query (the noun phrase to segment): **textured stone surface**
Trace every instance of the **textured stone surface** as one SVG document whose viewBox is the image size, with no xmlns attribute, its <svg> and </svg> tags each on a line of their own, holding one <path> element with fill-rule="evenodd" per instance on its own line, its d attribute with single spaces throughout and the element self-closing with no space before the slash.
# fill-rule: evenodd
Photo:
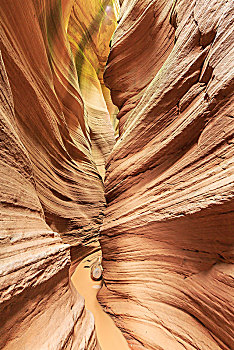
<svg viewBox="0 0 234 350">
<path fill-rule="evenodd" d="M 72 4 L 76 8 L 82 1 L 73 2 L 63 1 L 61 5 L 56 0 L 39 2 L 31 0 L 21 0 L 16 2 L 3 1 L 0 8 L 1 22 L 1 28 L 0 37 L 2 54 L 12 91 L 18 132 L 23 143 L 29 154 L 33 167 L 33 171 L 39 197 L 42 204 L 46 220 L 52 229 L 62 234 L 64 241 L 74 244 L 95 240 L 102 218 L 102 213 L 105 201 L 103 193 L 103 184 L 92 154 L 92 137 L 89 122 L 93 124 L 93 117 L 88 115 L 87 109 L 84 104 L 80 87 L 74 58 L 71 51 L 67 33 L 75 26 L 73 18 L 75 10 L 72 9 L 71 21 L 67 24 Z M 102 132 L 109 135 L 104 142 L 102 133 L 96 134 L 95 139 L 99 146 L 102 163 L 113 145 L 114 134 L 110 124 L 106 123 L 107 111 L 102 93 L 93 94 L 93 99 L 101 99 L 106 112 L 102 115 L 98 114 L 99 104 L 95 112 L 102 124 Z M 98 1 L 94 2 L 89 2 L 96 5 L 93 13 L 102 13 L 102 18 L 97 17 L 93 27 L 93 32 L 88 35 L 87 42 L 83 44 L 82 51 L 89 50 L 93 36 L 100 32 L 100 22 L 107 14 Z M 95 62 L 91 78 L 95 79 L 99 63 Z M 79 20 L 87 23 L 90 19 L 79 12 Z M 87 79 L 88 72 L 84 71 L 82 75 L 83 80 Z M 113 26 L 109 30 L 105 29 L 109 36 L 113 31 Z M 80 28 L 81 32 L 85 32 L 85 28 Z M 104 59 L 109 54 L 105 51 Z M 86 88 L 82 88 L 84 96 Z"/>
<path fill-rule="evenodd" d="M 97 249 L 97 239 L 102 221 L 105 204 L 103 180 L 105 173 L 104 165 L 108 157 L 105 185 L 107 204 L 101 242 L 104 258 L 103 262 L 105 283 L 99 298 L 127 339 L 132 349 L 194 349 L 205 350 L 232 349 L 233 341 L 233 153 L 233 3 L 229 0 L 191 0 L 123 0 L 118 29 L 112 39 L 118 8 L 118 0 L 20 0 L 14 1 L 2 0 L 0 6 L 0 163 L 0 348 L 6 350 L 37 349 L 99 349 L 95 333 L 93 316 L 85 309 L 83 300 L 69 281 L 70 260 L 78 260 L 90 250 Z M 115 138 L 109 117 L 116 128 L 116 109 L 110 100 L 110 95 L 103 83 L 103 72 L 109 49 L 109 41 L 112 48 L 104 78 L 111 91 L 112 100 L 119 109 L 120 136 L 111 153 Z"/>
<path fill-rule="evenodd" d="M 69 245 L 63 244 L 58 233 L 54 233 L 45 222 L 42 207 L 38 198 L 33 173 L 33 167 L 27 152 L 18 135 L 15 120 L 13 98 L 1 56 L 0 67 L 0 126 L 1 164 L 1 181 L 0 185 L 1 199 L 1 212 L 0 219 L 1 224 L 0 241 L 1 247 L 0 270 L 0 349 L 58 349 L 62 348 L 73 349 L 85 349 L 84 344 L 89 342 L 90 349 L 98 348 L 94 330 L 93 316 L 85 310 L 83 298 L 69 287 L 68 274 L 70 259 Z"/>
<path fill-rule="evenodd" d="M 233 80 L 234 76 L 233 57 L 233 1 L 162 1 L 123 1 L 121 19 L 113 40 L 113 44 L 105 76 L 106 81 L 111 90 L 113 100 L 121 110 L 119 114 L 121 134 L 108 161 L 105 184 L 108 206 L 106 210 L 101 241 L 104 258 L 103 262 L 106 287 L 102 289 L 99 299 L 124 333 L 132 349 L 231 349 L 233 345 L 233 220 Z"/>
<path fill-rule="evenodd" d="M 104 179 L 105 173 L 105 163 L 106 159 L 113 147 L 115 142 L 113 130 L 110 119 L 110 115 L 114 126 L 116 123 L 116 107 L 112 104 L 109 91 L 105 86 L 103 80 L 103 74 L 110 48 L 109 43 L 116 26 L 116 20 L 119 10 L 118 1 L 105 0 L 101 2 L 101 6 L 99 1 L 85 0 L 76 1 L 72 9 L 68 29 L 68 37 L 74 57 L 81 93 L 84 100 L 87 113 L 87 119 L 90 130 L 91 146 L 92 154 L 100 174 Z"/>
<path fill-rule="evenodd" d="M 103 129 L 96 132 L 94 142 L 92 135 L 93 118 L 85 104 L 87 91 L 87 86 L 81 88 L 75 59 L 72 53 L 67 32 L 72 30 L 74 23 L 74 7 L 85 7 L 83 1 L 31 0 L 8 1 L 2 0 L 0 6 L 0 48 L 1 52 L 0 71 L 0 175 L 1 179 L 0 188 L 0 348 L 10 350 L 34 349 L 38 350 L 59 349 L 99 349 L 94 329 L 94 320 L 92 314 L 85 309 L 83 299 L 69 282 L 69 270 L 71 259 L 70 244 L 73 248 L 72 255 L 74 259 L 81 258 L 85 248 L 96 244 L 105 202 L 102 178 L 104 162 L 114 143 L 114 131 L 108 118 L 108 112 L 101 88 L 95 94 L 90 89 L 89 94 L 96 100 L 101 100 L 104 111 L 101 115 L 99 102 L 94 113 Z M 91 45 L 93 36 L 97 35 L 111 37 L 115 24 L 115 18 L 118 8 L 113 11 L 113 1 L 106 2 L 111 10 L 111 26 L 100 29 L 101 20 L 108 20 L 109 15 L 99 1 L 90 1 L 90 6 L 94 4 L 93 14 L 102 13 L 101 18 L 96 16 L 93 30 L 82 50 Z M 97 73 L 99 69 L 103 71 L 103 65 L 98 61 L 93 69 L 91 78 L 98 82 Z M 84 13 L 80 13 L 76 22 L 87 22 Z M 107 58 L 109 47 L 102 49 L 103 59 Z M 82 70 L 82 80 L 88 80 L 88 72 Z M 95 149 L 97 143 L 100 155 L 98 159 Z M 99 158 L 102 168 L 102 175 L 99 170 Z M 97 41 L 96 47 L 98 50 L 101 44 Z"/>
</svg>

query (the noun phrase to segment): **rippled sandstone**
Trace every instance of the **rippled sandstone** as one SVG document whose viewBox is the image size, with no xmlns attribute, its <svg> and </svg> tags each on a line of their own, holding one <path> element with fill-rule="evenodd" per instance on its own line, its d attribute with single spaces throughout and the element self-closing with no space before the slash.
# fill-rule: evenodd
<svg viewBox="0 0 234 350">
<path fill-rule="evenodd" d="M 69 280 L 69 268 L 72 261 L 82 259 L 82 255 L 97 248 L 97 239 L 102 219 L 105 202 L 102 178 L 104 174 L 103 164 L 115 142 L 114 133 L 109 116 L 108 108 L 114 111 L 114 106 L 102 90 L 104 64 L 109 52 L 109 46 L 103 44 L 102 40 L 109 41 L 115 27 L 118 8 L 118 1 L 104 1 L 109 11 L 98 1 L 21 0 L 17 1 L 2 0 L 0 4 L 0 49 L 1 53 L 0 96 L 0 145 L 1 163 L 0 206 L 0 349 L 99 349 L 94 329 L 94 319 L 92 314 L 85 309 L 83 298 L 77 293 Z M 76 47 L 88 57 L 83 60 L 84 67 L 77 67 L 79 63 L 72 42 L 76 42 Z M 91 97 L 95 102 L 94 106 L 87 105 Z M 88 28 L 92 17 L 92 31 Z M 86 71 L 88 62 L 91 71 Z M 77 37 L 71 36 L 74 30 Z M 83 35 L 86 41 L 79 38 Z M 94 126 L 98 119 L 98 127 Z"/>
<path fill-rule="evenodd" d="M 109 158 L 106 170 L 105 190 L 108 204 L 101 233 L 105 287 L 101 291 L 99 299 L 126 337 L 131 349 L 198 349 L 202 350 L 229 349 L 233 348 L 233 240 L 233 86 L 234 75 L 233 56 L 233 2 L 216 0 L 173 1 L 125 0 L 122 5 L 120 21 L 114 36 L 105 76 L 106 83 L 110 88 L 113 101 L 119 108 L 120 136 Z"/>
<path fill-rule="evenodd" d="M 105 214 L 100 240 L 103 252 L 104 285 L 98 298 L 125 336 L 131 349 L 193 349 L 206 350 L 231 349 L 233 342 L 233 139 L 233 5 L 231 1 L 139 0 L 19 0 L 15 1 L 1 0 L 0 7 L 0 124 L 1 164 L 0 205 L 0 348 L 6 350 L 99 349 L 93 316 L 85 307 L 84 299 L 75 291 L 69 277 L 83 257 L 98 249 L 98 234 Z M 121 10 L 118 27 L 112 38 L 120 2 Z M 77 273 L 73 278 L 81 289 L 87 289 L 81 282 Z M 109 41 L 111 48 L 107 69 L 103 72 L 109 51 Z M 115 138 L 118 134 L 117 107 L 120 136 L 115 145 Z M 94 298 L 95 310 L 101 308 Z M 113 105 L 106 85 L 110 88 Z M 103 180 L 105 176 L 105 195 Z"/>
</svg>

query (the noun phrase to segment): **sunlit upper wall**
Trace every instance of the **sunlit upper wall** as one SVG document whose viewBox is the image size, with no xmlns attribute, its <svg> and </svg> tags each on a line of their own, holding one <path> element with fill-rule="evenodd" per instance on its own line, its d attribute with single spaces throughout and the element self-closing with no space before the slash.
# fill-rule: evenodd
<svg viewBox="0 0 234 350">
<path fill-rule="evenodd" d="M 118 6 L 110 2 L 103 5 L 98 1 L 62 0 L 18 0 L 1 2 L 0 11 L 0 48 L 12 92 L 15 112 L 14 119 L 21 139 L 31 161 L 39 199 L 42 205 L 46 222 L 55 232 L 59 232 L 65 241 L 71 245 L 88 244 L 96 240 L 102 220 L 102 212 L 105 201 L 100 173 L 104 178 L 106 160 L 114 144 L 114 133 L 101 87 L 102 73 L 109 50 L 109 40 L 115 27 Z"/>
<path fill-rule="evenodd" d="M 82 75 L 89 73 L 92 77 L 94 68 L 94 70 L 102 82 L 102 75 L 109 52 L 109 43 L 117 24 L 117 20 L 119 12 L 119 2 L 115 0 L 76 0 L 71 12 L 68 29 L 68 36 L 75 59 L 79 78 L 82 82 Z M 86 68 L 85 63 L 86 60 L 93 67 Z"/>
<path fill-rule="evenodd" d="M 103 83 L 103 75 L 110 48 L 110 41 L 116 27 L 119 13 L 119 1 L 113 0 L 77 0 L 72 7 L 68 25 L 67 32 L 77 71 L 79 85 L 85 104 L 86 116 L 90 130 L 92 145 L 92 151 L 98 170 L 104 178 L 105 161 L 114 144 L 114 130 L 116 127 L 116 118 L 117 108 L 111 103 L 110 93 Z"/>
</svg>

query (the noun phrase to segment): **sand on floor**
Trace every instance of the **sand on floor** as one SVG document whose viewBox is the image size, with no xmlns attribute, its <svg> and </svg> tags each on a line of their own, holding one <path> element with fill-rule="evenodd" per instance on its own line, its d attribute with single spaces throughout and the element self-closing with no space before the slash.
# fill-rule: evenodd
<svg viewBox="0 0 234 350">
<path fill-rule="evenodd" d="M 95 324 L 97 335 L 98 340 L 102 349 L 103 350 L 129 350 L 127 343 L 121 332 L 115 325 L 112 319 L 106 314 L 101 306 L 98 302 L 96 296 L 101 287 L 102 281 L 96 281 L 92 280 L 90 273 L 92 265 L 98 262 L 99 258 L 101 258 L 101 252 L 99 251 L 88 256 L 81 261 L 75 270 L 71 278 L 72 282 L 79 293 L 85 298 L 85 302 L 86 308 L 92 312 L 94 316 L 95 320 Z"/>
</svg>

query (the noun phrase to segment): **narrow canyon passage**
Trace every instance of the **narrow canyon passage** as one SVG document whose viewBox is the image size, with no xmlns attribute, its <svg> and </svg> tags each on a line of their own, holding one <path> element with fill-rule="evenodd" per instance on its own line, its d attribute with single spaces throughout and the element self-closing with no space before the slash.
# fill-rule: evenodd
<svg viewBox="0 0 234 350">
<path fill-rule="evenodd" d="M 101 262 L 101 251 L 99 251 L 90 255 L 84 258 L 77 267 L 71 278 L 72 283 L 73 283 L 80 295 L 82 295 L 85 299 L 85 304 L 87 309 L 93 313 L 95 321 L 95 326 L 97 334 L 97 338 L 102 350 L 128 350 L 129 348 L 125 339 L 118 328 L 115 325 L 112 319 L 105 313 L 100 305 L 97 300 L 97 294 L 101 287 L 103 282 L 102 279 L 97 281 L 93 280 L 91 277 L 91 268 L 97 264 Z"/>
<path fill-rule="evenodd" d="M 234 238 L 233 234 L 234 220 L 234 148 L 233 99 L 234 83 L 234 6 L 232 0 L 0 0 L 0 330 L 0 349 L 11 350 L 232 350 L 234 342 L 234 270 L 233 266 Z"/>
<path fill-rule="evenodd" d="M 96 299 L 97 290 L 92 289 L 87 309 L 82 295 L 77 292 L 69 279 L 71 272 L 84 257 L 100 249 L 98 238 L 105 205 L 104 189 L 105 163 L 113 147 L 118 133 L 117 108 L 111 101 L 110 94 L 103 81 L 103 74 L 110 48 L 109 43 L 116 26 L 119 9 L 119 1 L 79 1 L 53 1 L 22 0 L 10 3 L 4 0 L 0 4 L 0 59 L 1 104 L 0 109 L 1 177 L 0 276 L 0 349 L 100 349 L 96 329 L 103 349 L 108 349 L 109 344 L 128 348 L 126 342 L 112 321 L 102 310 Z M 79 267 L 73 278 L 75 285 L 83 293 L 82 285 L 88 291 L 91 280 Z M 103 333 L 106 329 L 109 335 L 105 339 Z M 89 308 L 94 312 L 96 324 Z"/>
</svg>

